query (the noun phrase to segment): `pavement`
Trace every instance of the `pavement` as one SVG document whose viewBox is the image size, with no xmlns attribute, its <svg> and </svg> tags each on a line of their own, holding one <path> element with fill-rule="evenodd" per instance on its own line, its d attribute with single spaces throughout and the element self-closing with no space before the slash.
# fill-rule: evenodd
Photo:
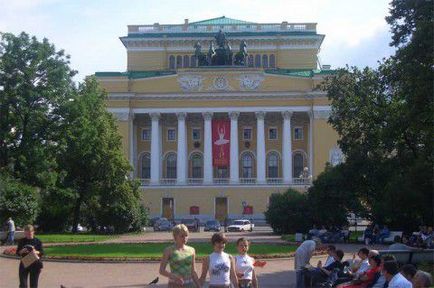
<svg viewBox="0 0 434 288">
<path fill-rule="evenodd" d="M 40 277 L 40 287 L 48 288 L 55 287 L 59 288 L 61 284 L 67 288 L 90 287 L 94 288 L 135 287 L 167 287 L 167 278 L 159 277 L 160 281 L 156 285 L 150 286 L 145 285 L 158 276 L 159 264 L 154 262 L 144 263 L 74 263 L 45 261 L 43 270 Z M 264 268 L 256 268 L 260 287 L 295 287 L 295 271 L 292 257 L 285 259 L 269 259 Z M 18 260 L 0 257 L 0 288 L 18 287 Z M 131 234 L 122 236 L 116 239 L 112 239 L 105 242 L 128 243 L 159 242 L 166 242 L 172 239 L 171 233 L 165 232 L 149 232 L 135 235 Z M 273 235 L 268 227 L 258 228 L 254 232 L 226 233 L 230 241 L 236 241 L 240 236 L 248 237 L 254 243 L 283 243 L 279 236 Z M 349 258 L 362 246 L 354 244 L 336 244 L 337 248 L 345 251 L 345 259 Z M 213 232 L 199 232 L 197 233 L 190 233 L 189 242 L 201 241 L 209 241 Z M 315 264 L 319 260 L 325 261 L 325 256 L 317 256 L 312 259 L 311 263 Z M 201 272 L 201 263 L 196 263 L 196 271 Z M 7 247 L 3 246 L 0 250 L 0 254 Z M 378 250 L 384 247 L 373 247 Z"/>
</svg>

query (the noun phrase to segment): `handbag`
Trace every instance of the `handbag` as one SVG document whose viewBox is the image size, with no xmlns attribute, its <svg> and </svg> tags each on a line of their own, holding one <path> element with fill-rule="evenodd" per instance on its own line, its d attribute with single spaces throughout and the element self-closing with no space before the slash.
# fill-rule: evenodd
<svg viewBox="0 0 434 288">
<path fill-rule="evenodd" d="M 29 253 L 21 259 L 22 265 L 23 263 L 24 268 L 27 268 L 40 259 L 38 255 L 37 255 L 35 251 L 32 251 Z"/>
</svg>

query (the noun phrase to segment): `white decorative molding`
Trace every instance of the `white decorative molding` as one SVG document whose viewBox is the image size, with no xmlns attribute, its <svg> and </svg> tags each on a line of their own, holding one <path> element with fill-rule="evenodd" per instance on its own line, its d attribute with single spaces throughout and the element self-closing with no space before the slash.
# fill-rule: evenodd
<svg viewBox="0 0 434 288">
<path fill-rule="evenodd" d="M 240 89 L 243 90 L 258 90 L 260 87 L 265 77 L 263 75 L 257 74 L 243 74 L 242 76 L 241 74 L 239 78 L 240 82 Z"/>
<path fill-rule="evenodd" d="M 330 110 L 314 110 L 313 113 L 314 119 L 328 119 L 330 115 Z"/>
<path fill-rule="evenodd" d="M 194 91 L 200 91 L 202 88 L 202 82 L 204 78 L 200 75 L 196 75 L 188 74 L 187 75 L 183 75 L 178 77 L 177 82 L 179 83 L 180 87 L 183 91 L 189 92 Z"/>
<path fill-rule="evenodd" d="M 332 166 L 335 166 L 340 164 L 344 162 L 345 161 L 345 157 L 342 151 L 339 147 L 335 146 L 329 151 L 329 161 Z"/>
<path fill-rule="evenodd" d="M 213 81 L 213 84 L 208 87 L 208 90 L 211 91 L 230 91 L 235 90 L 229 85 L 229 81 L 226 76 L 221 75 L 216 77 L 215 77 Z"/>
</svg>

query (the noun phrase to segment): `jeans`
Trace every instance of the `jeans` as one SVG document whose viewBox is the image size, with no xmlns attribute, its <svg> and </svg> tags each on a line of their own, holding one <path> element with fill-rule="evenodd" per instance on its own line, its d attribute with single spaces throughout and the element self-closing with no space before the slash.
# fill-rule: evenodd
<svg viewBox="0 0 434 288">
<path fill-rule="evenodd" d="M 298 270 L 296 270 L 296 288 L 303 288 L 305 287 L 304 282 L 304 271 L 300 269 Z"/>
<path fill-rule="evenodd" d="M 30 267 L 26 268 L 21 264 L 19 266 L 19 279 L 20 283 L 19 287 L 22 288 L 28 288 L 28 278 L 30 278 L 30 288 L 37 288 L 38 286 L 38 281 L 41 270 L 40 266 L 35 266 L 35 264 L 31 265 Z"/>
<path fill-rule="evenodd" d="M 15 231 L 9 231 L 8 234 L 7 238 L 7 242 L 5 243 L 10 244 L 14 244 L 14 237 Z"/>
</svg>

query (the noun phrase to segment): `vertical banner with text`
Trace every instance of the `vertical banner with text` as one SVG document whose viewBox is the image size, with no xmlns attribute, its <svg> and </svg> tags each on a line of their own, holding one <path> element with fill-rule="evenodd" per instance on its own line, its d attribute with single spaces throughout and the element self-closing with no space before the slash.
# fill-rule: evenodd
<svg viewBox="0 0 434 288">
<path fill-rule="evenodd" d="M 230 119 L 212 119 L 212 137 L 213 167 L 229 167 L 230 159 Z"/>
</svg>

